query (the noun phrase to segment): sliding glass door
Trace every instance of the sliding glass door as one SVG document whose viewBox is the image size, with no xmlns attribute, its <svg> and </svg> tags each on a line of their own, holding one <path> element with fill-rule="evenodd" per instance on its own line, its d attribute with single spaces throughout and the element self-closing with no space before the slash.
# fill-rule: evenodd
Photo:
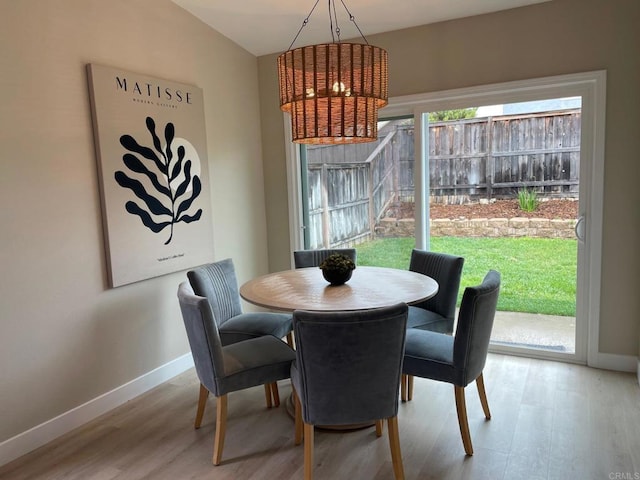
<svg viewBox="0 0 640 480">
<path fill-rule="evenodd" d="M 412 247 L 452 253 L 466 257 L 461 288 L 479 283 L 489 267 L 503 270 L 503 288 L 491 346 L 496 351 L 586 363 L 588 346 L 594 351 L 591 335 L 598 329 L 599 270 L 602 186 L 598 173 L 602 168 L 602 73 L 586 74 L 392 99 L 379 126 L 380 136 L 376 143 L 353 146 L 341 145 L 290 150 L 290 186 L 300 200 L 292 201 L 292 245 L 297 248 L 357 247 L 359 263 L 406 268 Z M 520 213 L 507 210 L 537 203 L 537 213 Z"/>
</svg>

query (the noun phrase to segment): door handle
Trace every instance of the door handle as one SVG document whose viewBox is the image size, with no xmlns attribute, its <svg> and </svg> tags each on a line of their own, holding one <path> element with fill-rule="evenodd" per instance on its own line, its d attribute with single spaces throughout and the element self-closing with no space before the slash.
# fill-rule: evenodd
<svg viewBox="0 0 640 480">
<path fill-rule="evenodd" d="M 585 217 L 584 215 L 580 215 L 575 225 L 574 230 L 576 238 L 580 241 L 583 242 L 585 241 L 584 229 Z"/>
</svg>

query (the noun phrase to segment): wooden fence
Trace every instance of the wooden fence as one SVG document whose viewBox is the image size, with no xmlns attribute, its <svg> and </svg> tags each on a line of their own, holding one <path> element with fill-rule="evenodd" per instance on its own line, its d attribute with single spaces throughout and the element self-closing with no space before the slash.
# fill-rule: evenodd
<svg viewBox="0 0 640 480">
<path fill-rule="evenodd" d="M 533 187 L 542 197 L 563 197 L 576 198 L 578 194 L 580 161 L 580 139 L 581 117 L 580 110 L 567 110 L 559 112 L 550 112 L 522 115 L 499 116 L 450 122 L 430 122 L 428 143 L 430 192 L 432 201 L 447 203 L 464 203 L 484 198 L 513 198 L 521 187 Z M 401 160 L 399 194 L 402 200 L 413 201 L 414 184 L 413 179 L 413 130 L 404 126 L 398 130 L 398 137 L 407 136 L 407 141 L 395 141 L 402 149 L 398 155 Z"/>
<path fill-rule="evenodd" d="M 371 238 L 376 223 L 382 216 L 393 199 L 397 187 L 394 183 L 394 177 L 393 144 L 391 140 L 396 136 L 394 131 L 383 139 L 373 144 L 353 145 L 354 149 L 368 154 L 364 162 L 356 162 L 348 156 L 349 148 L 327 147 L 338 152 L 337 163 L 325 163 L 321 156 L 329 150 L 325 146 L 308 150 L 308 167 L 309 221 L 308 230 L 311 249 L 353 245 L 359 241 Z"/>
<path fill-rule="evenodd" d="M 464 203 L 481 199 L 513 198 L 521 187 L 533 187 L 541 197 L 578 197 L 580 158 L 580 110 L 566 110 L 559 112 L 502 116 L 456 121 L 430 123 L 428 139 L 430 195 L 431 202 L 450 203 Z M 414 129 L 404 121 L 386 126 L 388 133 L 376 142 L 363 144 L 309 147 L 307 151 L 309 198 L 309 227 L 310 248 L 325 248 L 351 245 L 373 236 L 376 223 L 391 204 L 414 201 Z"/>
</svg>

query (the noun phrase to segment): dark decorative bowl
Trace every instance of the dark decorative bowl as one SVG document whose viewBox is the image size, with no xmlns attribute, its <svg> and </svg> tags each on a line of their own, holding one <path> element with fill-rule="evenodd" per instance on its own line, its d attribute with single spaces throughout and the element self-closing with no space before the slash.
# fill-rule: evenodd
<svg viewBox="0 0 640 480">
<path fill-rule="evenodd" d="M 353 270 L 350 270 L 346 272 L 335 270 L 323 269 L 322 272 L 323 276 L 330 284 L 335 286 L 344 284 L 351 278 Z"/>
</svg>

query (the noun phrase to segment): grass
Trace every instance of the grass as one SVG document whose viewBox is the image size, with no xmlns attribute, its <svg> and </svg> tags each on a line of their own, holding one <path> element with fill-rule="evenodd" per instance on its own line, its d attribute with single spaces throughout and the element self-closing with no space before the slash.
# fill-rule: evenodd
<svg viewBox="0 0 640 480">
<path fill-rule="evenodd" d="M 458 301 L 458 305 L 465 287 L 479 284 L 489 269 L 495 269 L 502 274 L 502 282 L 498 310 L 504 311 L 525 312 L 565 316 L 575 316 L 577 245 L 576 240 L 521 237 L 517 238 L 485 238 L 433 237 L 430 250 L 458 255 L 465 258 Z M 410 256 L 415 241 L 412 237 L 402 238 L 381 239 L 357 245 L 357 256 L 359 265 L 379 266 L 408 269 Z"/>
</svg>

